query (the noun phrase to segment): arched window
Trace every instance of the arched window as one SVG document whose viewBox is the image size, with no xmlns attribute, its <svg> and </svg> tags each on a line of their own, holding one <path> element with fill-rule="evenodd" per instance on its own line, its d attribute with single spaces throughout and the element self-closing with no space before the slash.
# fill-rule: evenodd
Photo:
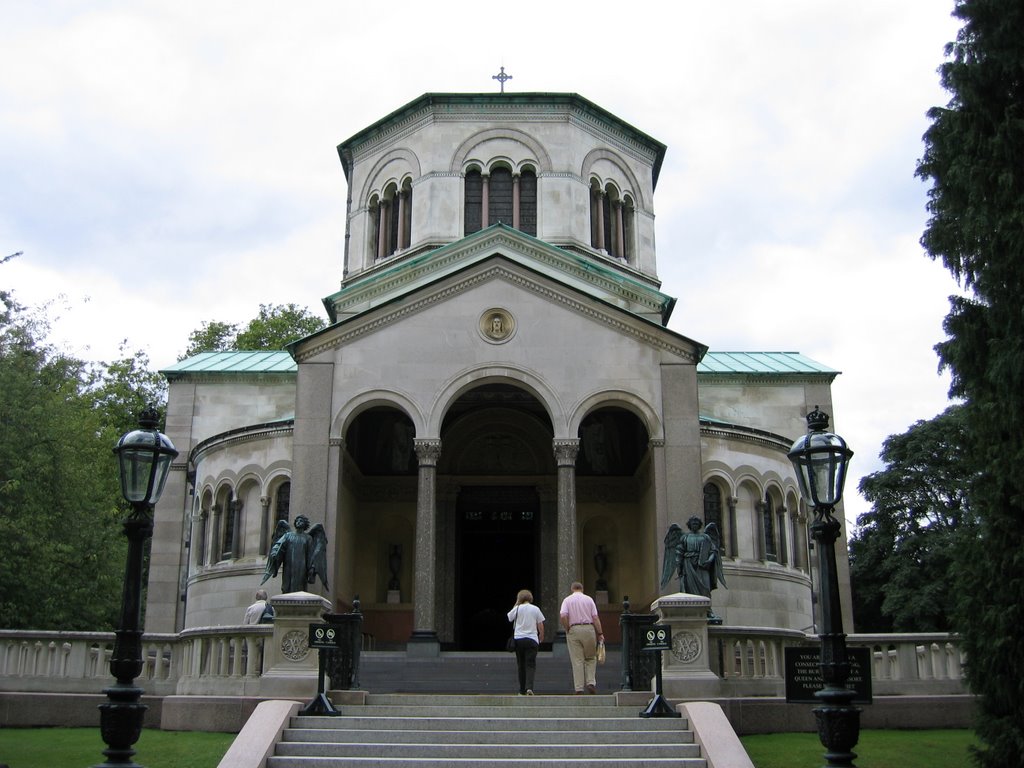
<svg viewBox="0 0 1024 768">
<path fill-rule="evenodd" d="M 235 497 L 232 490 L 228 490 L 223 505 L 223 533 L 221 553 L 221 559 L 233 559 L 236 555 L 238 520 L 238 515 L 241 505 Z"/>
<path fill-rule="evenodd" d="M 634 210 L 632 198 L 628 196 L 621 197 L 613 185 L 608 184 L 603 190 L 595 180 L 591 187 L 591 246 L 597 250 L 624 261 L 632 259 L 634 231 Z"/>
<path fill-rule="evenodd" d="M 372 236 L 371 248 L 375 259 L 380 260 L 391 256 L 409 247 L 411 236 L 412 212 L 412 192 L 411 181 L 406 179 L 400 189 L 394 184 L 390 184 L 385 190 L 382 196 L 372 198 L 369 205 L 372 223 Z"/>
<path fill-rule="evenodd" d="M 471 234 L 498 222 L 535 236 L 537 231 L 537 179 L 535 171 L 528 168 L 517 174 L 506 167 L 496 167 L 485 176 L 477 167 L 466 171 L 464 187 L 464 218 L 465 234 Z"/>
</svg>

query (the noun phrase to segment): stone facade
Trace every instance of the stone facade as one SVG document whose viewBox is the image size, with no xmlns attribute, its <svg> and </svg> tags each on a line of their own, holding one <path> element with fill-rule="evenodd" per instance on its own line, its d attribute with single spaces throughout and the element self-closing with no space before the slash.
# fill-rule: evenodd
<svg viewBox="0 0 1024 768">
<path fill-rule="evenodd" d="M 148 632 L 238 623 L 259 581 L 275 521 L 302 513 L 328 530 L 329 601 L 340 611 L 360 599 L 365 629 L 379 648 L 488 650 L 501 648 L 516 590 L 529 587 L 554 628 L 560 599 L 577 577 L 594 593 L 599 575 L 594 556 L 600 546 L 607 560 L 606 626 L 613 631 L 623 598 L 642 611 L 659 597 L 663 539 L 668 526 L 696 515 L 719 523 L 728 588 L 713 593 L 714 608 L 727 625 L 805 629 L 814 623 L 807 520 L 785 452 L 816 404 L 831 413 L 830 385 L 837 372 L 793 353 L 737 355 L 715 352 L 666 326 L 675 300 L 660 292 L 655 251 L 653 198 L 665 146 L 574 94 L 424 95 L 338 146 L 349 189 L 342 287 L 325 299 L 331 325 L 282 352 L 203 355 L 171 367 L 167 433 L 182 453 L 157 512 L 147 612 Z"/>
</svg>

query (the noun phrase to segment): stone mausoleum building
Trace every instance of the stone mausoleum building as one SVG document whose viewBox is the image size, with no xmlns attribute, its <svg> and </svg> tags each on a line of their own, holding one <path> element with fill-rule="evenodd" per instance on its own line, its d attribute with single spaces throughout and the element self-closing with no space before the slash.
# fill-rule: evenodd
<svg viewBox="0 0 1024 768">
<path fill-rule="evenodd" d="M 838 372 L 794 352 L 721 352 L 667 327 L 676 299 L 659 290 L 654 196 L 666 147 L 576 93 L 438 94 L 423 95 L 354 135 L 337 147 L 348 186 L 345 245 L 340 287 L 325 287 L 328 327 L 277 352 L 205 353 L 170 366 L 167 433 L 181 453 L 157 511 L 145 617 L 149 633 L 239 623 L 261 578 L 276 521 L 302 514 L 325 527 L 329 540 L 329 588 L 322 593 L 341 612 L 360 599 L 365 633 L 376 649 L 499 651 L 509 630 L 505 615 L 520 588 L 530 588 L 554 631 L 559 603 L 575 578 L 598 600 L 612 642 L 625 596 L 641 612 L 658 597 L 664 533 L 694 515 L 719 524 L 727 588 L 714 591 L 713 608 L 727 625 L 805 630 L 814 626 L 816 581 L 807 532 L 808 520 L 786 452 L 816 405 L 832 414 L 830 386 Z M 849 610 L 847 568 L 841 557 L 845 608 Z"/>
</svg>

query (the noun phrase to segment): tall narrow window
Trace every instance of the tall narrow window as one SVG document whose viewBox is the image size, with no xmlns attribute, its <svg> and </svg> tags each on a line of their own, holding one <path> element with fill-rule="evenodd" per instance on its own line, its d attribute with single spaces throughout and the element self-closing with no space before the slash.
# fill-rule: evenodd
<svg viewBox="0 0 1024 768">
<path fill-rule="evenodd" d="M 614 254 L 613 217 L 613 210 L 611 197 L 606 190 L 601 197 L 601 216 L 602 236 L 601 241 L 603 245 L 602 249 L 610 254 Z"/>
<path fill-rule="evenodd" d="M 778 549 L 778 562 L 784 565 L 789 565 L 787 541 L 786 510 L 784 507 L 780 507 L 777 513 Z"/>
<path fill-rule="evenodd" d="M 635 237 L 634 232 L 635 223 L 634 218 L 635 211 L 632 199 L 627 196 L 624 198 L 622 208 L 622 233 L 623 249 L 620 255 L 627 261 L 632 263 L 635 259 L 633 242 Z"/>
<path fill-rule="evenodd" d="M 770 496 L 766 496 L 761 506 L 765 559 L 772 562 L 777 561 L 777 551 L 775 537 L 775 519 L 774 505 Z"/>
<path fill-rule="evenodd" d="M 277 521 L 289 521 L 290 517 L 290 482 L 284 482 L 278 487 L 275 502 L 275 528 Z"/>
<path fill-rule="evenodd" d="M 718 529 L 719 535 L 722 539 L 720 542 L 723 551 L 725 547 L 724 532 L 722 529 L 722 495 L 720 490 L 716 484 L 708 482 L 703 486 L 703 498 L 704 518 L 705 526 L 714 523 Z"/>
<path fill-rule="evenodd" d="M 490 173 L 489 189 L 488 224 L 502 223 L 509 227 L 513 226 L 513 183 L 511 171 L 506 168 L 496 168 Z"/>
<path fill-rule="evenodd" d="M 520 217 L 519 230 L 535 237 L 537 233 L 537 177 L 533 171 L 527 170 L 521 174 L 519 184 L 520 206 Z"/>
<path fill-rule="evenodd" d="M 229 490 L 222 506 L 223 522 L 223 535 L 221 553 L 222 559 L 230 559 L 234 556 L 235 534 L 236 530 L 237 504 L 232 491 Z"/>
<path fill-rule="evenodd" d="M 472 170 L 467 173 L 465 179 L 465 206 L 464 210 L 465 226 L 465 233 L 469 234 L 479 231 L 482 227 L 482 203 L 483 181 L 482 176 L 479 170 Z"/>
</svg>

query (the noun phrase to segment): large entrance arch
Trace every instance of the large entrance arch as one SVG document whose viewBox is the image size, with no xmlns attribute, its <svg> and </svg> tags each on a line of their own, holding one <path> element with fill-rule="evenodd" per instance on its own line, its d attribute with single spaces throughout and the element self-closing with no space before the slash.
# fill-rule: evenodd
<svg viewBox="0 0 1024 768">
<path fill-rule="evenodd" d="M 439 586 L 439 635 L 443 647 L 474 651 L 500 650 L 509 633 L 508 612 L 520 588 L 530 589 L 545 614 L 553 617 L 549 606 L 558 598 L 554 575 L 555 479 L 552 426 L 544 408 L 533 395 L 511 384 L 490 383 L 468 391 L 453 403 L 441 427 L 442 456 L 438 464 L 440 555 L 443 565 Z"/>
</svg>

